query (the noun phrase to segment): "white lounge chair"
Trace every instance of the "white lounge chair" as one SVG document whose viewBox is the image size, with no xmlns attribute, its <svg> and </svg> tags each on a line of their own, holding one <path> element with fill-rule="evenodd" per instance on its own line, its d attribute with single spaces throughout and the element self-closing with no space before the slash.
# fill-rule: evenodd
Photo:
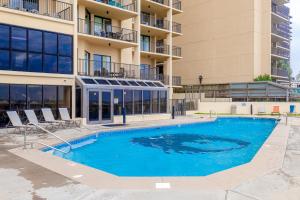
<svg viewBox="0 0 300 200">
<path fill-rule="evenodd" d="M 258 114 L 266 114 L 266 111 L 264 106 L 260 106 L 258 109 Z"/>
<path fill-rule="evenodd" d="M 37 117 L 34 111 L 35 110 L 26 110 L 24 111 L 29 122 L 29 123 L 40 126 L 47 129 L 52 130 L 56 128 L 57 123 L 43 123 L 39 122 Z"/>
<path fill-rule="evenodd" d="M 13 127 L 15 131 L 14 132 L 15 134 L 18 130 L 19 133 L 25 132 L 24 133 L 27 131 L 34 132 L 36 129 L 36 127 L 32 125 L 28 124 L 26 125 L 25 126 L 22 122 L 17 112 L 15 111 L 6 111 L 7 114 L 9 118 L 10 122 Z"/>
<path fill-rule="evenodd" d="M 71 125 L 74 125 L 76 127 L 80 127 L 81 123 L 81 121 L 79 120 L 75 120 L 71 119 L 70 115 L 67 108 L 59 108 L 59 111 L 61 119 L 62 120 Z"/>
<path fill-rule="evenodd" d="M 64 128 L 66 123 L 64 122 L 66 121 L 60 120 L 55 120 L 54 116 L 50 108 L 43 108 L 41 109 L 42 111 L 45 122 L 51 123 L 55 123 L 59 125 L 57 126 L 62 126 L 60 127 Z"/>
</svg>

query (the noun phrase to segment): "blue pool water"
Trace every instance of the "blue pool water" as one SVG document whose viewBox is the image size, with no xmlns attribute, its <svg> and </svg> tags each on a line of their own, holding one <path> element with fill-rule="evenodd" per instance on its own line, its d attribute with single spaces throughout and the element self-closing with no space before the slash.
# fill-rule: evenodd
<svg viewBox="0 0 300 200">
<path fill-rule="evenodd" d="M 70 142 L 76 147 L 69 153 L 63 155 L 57 151 L 52 153 L 57 156 L 83 164 L 118 176 L 142 176 L 146 177 L 155 176 L 205 176 L 220 171 L 244 164 L 252 160 L 252 159 L 275 127 L 277 122 L 273 119 L 237 118 L 218 118 L 216 121 L 212 122 L 150 128 L 136 129 L 101 133 Z M 63 145 L 59 145 L 58 148 L 67 148 Z"/>
</svg>

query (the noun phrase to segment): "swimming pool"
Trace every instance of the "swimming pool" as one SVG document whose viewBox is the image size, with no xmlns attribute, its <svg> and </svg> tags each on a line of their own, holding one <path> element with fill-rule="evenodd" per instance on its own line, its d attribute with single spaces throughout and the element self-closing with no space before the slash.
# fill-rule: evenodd
<svg viewBox="0 0 300 200">
<path fill-rule="evenodd" d="M 276 126 L 277 122 L 273 119 L 243 118 L 219 118 L 212 122 L 185 124 L 169 126 L 146 128 L 106 132 L 85 137 L 78 140 L 70 141 L 73 146 L 72 151 L 67 154 L 63 154 L 57 151 L 53 152 L 48 149 L 43 150 L 48 151 L 57 156 L 101 170 L 118 176 L 137 177 L 185 176 L 204 176 L 224 170 L 250 162 L 255 155 Z M 58 145 L 57 148 L 64 149 L 66 145 Z"/>
</svg>

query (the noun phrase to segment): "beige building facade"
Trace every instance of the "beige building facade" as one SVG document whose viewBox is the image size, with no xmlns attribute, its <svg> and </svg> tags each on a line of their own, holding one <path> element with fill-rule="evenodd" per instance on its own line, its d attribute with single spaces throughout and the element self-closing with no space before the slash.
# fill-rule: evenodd
<svg viewBox="0 0 300 200">
<path fill-rule="evenodd" d="M 182 2 L 183 10 L 189 11 L 174 17 L 178 22 L 182 24 L 183 36 L 175 39 L 174 43 L 183 47 L 183 59 L 174 62 L 174 74 L 182 76 L 182 83 L 185 85 L 200 85 L 199 77 L 202 77 L 201 84 L 218 84 L 242 82 L 251 82 L 260 75 L 267 74 L 272 75 L 275 81 L 280 82 L 288 82 L 288 75 L 286 69 L 281 69 L 278 63 L 282 60 L 289 63 L 289 54 L 290 34 L 289 29 L 290 21 L 289 10 L 284 4 L 289 2 L 286 0 L 230 0 L 226 1 L 214 0 L 186 0 Z"/>
</svg>

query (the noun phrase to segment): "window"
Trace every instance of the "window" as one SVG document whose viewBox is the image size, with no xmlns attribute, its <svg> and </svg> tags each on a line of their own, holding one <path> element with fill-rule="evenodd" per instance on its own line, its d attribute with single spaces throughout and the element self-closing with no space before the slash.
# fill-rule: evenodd
<svg viewBox="0 0 300 200">
<path fill-rule="evenodd" d="M 28 10 L 32 11 L 30 10 L 38 11 L 39 9 L 39 0 L 23 0 L 23 5 L 24 9 Z"/>
<path fill-rule="evenodd" d="M 28 56 L 28 71 L 33 72 L 42 72 L 42 54 L 34 53 L 29 53 Z"/>
<path fill-rule="evenodd" d="M 150 37 L 149 36 L 141 35 L 141 51 L 145 51 L 149 52 L 150 50 Z"/>
<path fill-rule="evenodd" d="M 69 86 L 58 86 L 58 108 L 67 108 L 69 111 L 70 117 L 71 115 L 71 101 L 72 95 L 71 97 L 72 92 L 71 91 L 71 87 Z"/>
<path fill-rule="evenodd" d="M 9 58 L 9 51 L 7 50 L 0 50 L 0 70 L 5 70 L 10 69 Z"/>
<path fill-rule="evenodd" d="M 57 118 L 57 86 L 44 86 L 43 89 L 43 95 L 44 93 L 43 102 L 43 107 L 46 108 L 50 108 L 52 111 L 55 117 Z"/>
<path fill-rule="evenodd" d="M 39 112 L 42 107 L 43 104 L 42 99 L 43 97 L 42 86 L 38 85 L 28 85 L 27 88 L 27 97 L 28 109 L 32 109 L 37 111 Z"/>
<path fill-rule="evenodd" d="M 123 90 L 114 90 L 114 115 L 122 115 L 123 101 Z"/>
<path fill-rule="evenodd" d="M 75 93 L 76 99 L 76 117 L 78 118 L 82 117 L 82 106 L 81 95 L 82 93 L 81 88 L 76 88 L 76 95 Z"/>
<path fill-rule="evenodd" d="M 141 79 L 145 80 L 149 80 L 150 78 L 150 69 L 151 69 L 150 65 L 146 64 L 141 64 L 140 67 L 140 73 Z"/>
<path fill-rule="evenodd" d="M 57 34 L 54 33 L 44 32 L 44 52 L 48 54 L 57 54 Z"/>
<path fill-rule="evenodd" d="M 26 90 L 26 85 L 11 85 L 10 88 L 10 100 L 11 108 L 12 110 L 21 111 L 25 109 L 27 104 L 26 99 L 27 99 Z"/>
<path fill-rule="evenodd" d="M 17 50 L 21 50 L 26 51 L 27 37 L 27 30 L 23 28 L 17 27 L 12 27 L 11 30 L 11 41 L 12 49 Z"/>
<path fill-rule="evenodd" d="M 0 25 L 0 49 L 8 49 L 9 47 L 9 26 L 4 25 Z"/>
<path fill-rule="evenodd" d="M 72 57 L 70 56 L 72 56 L 73 48 L 72 50 L 73 46 L 72 38 L 71 36 L 63 35 L 59 35 L 58 38 L 59 49 L 58 49 L 59 51 L 59 55 L 66 56 Z"/>
<path fill-rule="evenodd" d="M 7 125 L 8 121 L 9 122 L 8 118 L 6 114 L 6 111 L 9 110 L 9 85 L 7 84 L 0 84 L 0 127 Z"/>
<path fill-rule="evenodd" d="M 124 93 L 124 100 L 125 104 L 126 114 L 130 115 L 133 114 L 133 91 L 131 90 L 125 90 Z"/>
<path fill-rule="evenodd" d="M 137 114 L 142 114 L 142 91 L 138 90 L 135 90 L 134 93 L 134 113 Z"/>
<path fill-rule="evenodd" d="M 72 68 L 72 58 L 70 57 L 65 57 L 59 56 L 58 59 L 58 72 L 64 74 L 72 74 L 73 69 Z"/>
<path fill-rule="evenodd" d="M 42 52 L 42 31 L 33 30 L 29 30 L 28 33 L 28 50 L 31 52 Z"/>
<path fill-rule="evenodd" d="M 11 60 L 11 64 L 12 70 L 17 71 L 27 71 L 27 56 L 25 52 L 21 52 L 13 51 L 12 54 Z"/>
<path fill-rule="evenodd" d="M 152 91 L 152 113 L 159 113 L 159 91 Z"/>
<path fill-rule="evenodd" d="M 111 69 L 111 58 L 110 56 L 100 55 L 94 54 L 94 76 L 106 76 L 110 75 Z"/>
<path fill-rule="evenodd" d="M 43 71 L 47 73 L 56 73 L 57 71 L 57 56 L 51 55 L 44 55 L 44 58 Z"/>
<path fill-rule="evenodd" d="M 167 92 L 165 91 L 160 91 L 159 95 L 160 103 L 160 113 L 166 113 L 167 111 Z"/>
<path fill-rule="evenodd" d="M 106 37 L 110 37 L 111 35 L 106 33 L 110 33 L 112 32 L 111 19 L 104 18 L 97 16 L 95 16 L 94 19 L 95 23 L 94 21 L 94 34 L 99 36 Z"/>
<path fill-rule="evenodd" d="M 150 114 L 151 110 L 151 91 L 143 91 L 143 113 L 146 114 Z"/>
</svg>

